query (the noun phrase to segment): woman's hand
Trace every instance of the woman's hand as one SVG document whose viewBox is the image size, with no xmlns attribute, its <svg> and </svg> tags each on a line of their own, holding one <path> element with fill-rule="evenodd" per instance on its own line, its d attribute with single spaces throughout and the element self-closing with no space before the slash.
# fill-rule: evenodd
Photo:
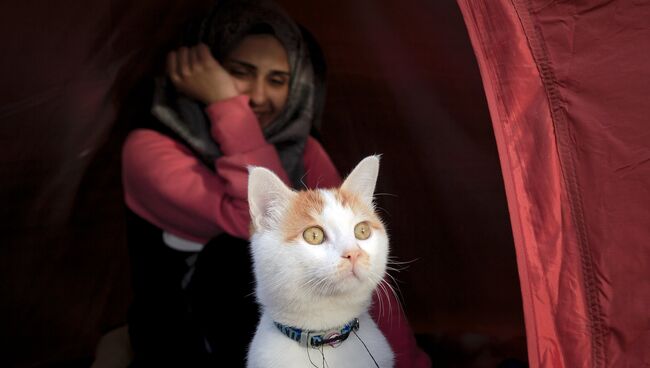
<svg viewBox="0 0 650 368">
<path fill-rule="evenodd" d="M 167 72 L 172 82 L 177 90 L 187 95 L 208 105 L 214 102 L 237 96 L 238 94 L 231 76 L 229 74 L 212 55 L 208 47 L 204 44 L 199 44 L 191 48 L 183 47 L 168 53 L 167 60 Z"/>
</svg>

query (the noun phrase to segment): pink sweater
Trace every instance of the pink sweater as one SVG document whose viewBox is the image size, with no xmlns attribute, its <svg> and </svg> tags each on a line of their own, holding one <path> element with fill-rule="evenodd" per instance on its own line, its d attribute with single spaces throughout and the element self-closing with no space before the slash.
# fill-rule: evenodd
<svg viewBox="0 0 650 368">
<path fill-rule="evenodd" d="M 248 104 L 248 96 L 240 96 L 212 104 L 205 109 L 211 121 L 211 132 L 215 141 L 219 142 L 223 155 L 214 161 L 217 173 L 210 170 L 184 145 L 156 131 L 144 129 L 135 130 L 128 136 L 123 149 L 123 181 L 126 205 L 140 216 L 165 231 L 180 237 L 201 243 L 207 243 L 210 239 L 223 232 L 245 239 L 249 237 L 250 218 L 247 201 L 247 166 L 260 166 L 270 169 L 288 184 L 290 184 L 274 146 L 266 142 L 255 117 Z M 391 313 L 381 313 L 373 307 L 373 316 L 395 352 L 398 367 L 430 367 L 429 359 L 417 346 L 411 330 L 395 299 L 382 296 L 381 305 L 393 305 Z M 303 158 L 306 174 L 303 182 L 309 188 L 324 188 L 340 186 L 341 178 L 326 152 L 317 141 L 309 137 L 306 143 Z M 374 305 L 380 305 L 376 299 Z"/>
</svg>

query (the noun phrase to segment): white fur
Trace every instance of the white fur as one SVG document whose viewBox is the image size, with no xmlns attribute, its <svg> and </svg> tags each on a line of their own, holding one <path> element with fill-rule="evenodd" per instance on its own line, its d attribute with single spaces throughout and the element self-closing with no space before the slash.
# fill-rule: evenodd
<svg viewBox="0 0 650 368">
<path fill-rule="evenodd" d="M 323 212 L 317 216 L 317 222 L 326 234 L 324 244 L 310 245 L 301 236 L 287 243 L 277 227 L 287 204 L 296 193 L 287 188 L 278 188 L 282 182 L 267 169 L 253 168 L 250 173 L 249 186 L 249 201 L 256 230 L 251 239 L 251 244 L 256 282 L 256 297 L 261 306 L 262 316 L 248 353 L 247 368 L 312 367 L 309 357 L 318 367 L 322 366 L 321 350 L 303 347 L 283 334 L 273 325 L 273 321 L 308 330 L 326 330 L 339 327 L 355 318 L 360 318 L 359 335 L 381 368 L 393 367 L 393 353 L 385 338 L 367 313 L 373 291 L 385 274 L 388 251 L 388 239 L 384 230 L 374 230 L 367 240 L 357 240 L 354 235 L 354 225 L 369 219 L 338 202 L 331 191 L 320 190 L 325 203 Z M 352 334 L 337 348 L 323 347 L 324 359 L 330 367 L 376 367 L 357 335 Z M 371 207 L 379 161 L 375 155 L 360 162 L 341 187 L 359 194 Z M 358 248 L 367 253 L 370 261 L 367 267 L 357 262 L 352 273 L 352 263 L 341 256 L 346 252 Z"/>
</svg>

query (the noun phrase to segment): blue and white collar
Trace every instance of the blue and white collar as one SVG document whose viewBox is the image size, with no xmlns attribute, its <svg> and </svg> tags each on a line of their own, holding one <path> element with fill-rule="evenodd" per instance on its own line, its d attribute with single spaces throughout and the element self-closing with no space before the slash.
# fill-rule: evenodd
<svg viewBox="0 0 650 368">
<path fill-rule="evenodd" d="M 359 321 L 357 317 L 341 327 L 336 329 L 320 331 L 312 331 L 284 325 L 274 321 L 275 326 L 285 335 L 293 340 L 298 342 L 301 346 L 317 348 L 324 345 L 328 345 L 332 347 L 338 347 L 342 342 L 346 340 L 351 332 L 359 330 Z"/>
</svg>

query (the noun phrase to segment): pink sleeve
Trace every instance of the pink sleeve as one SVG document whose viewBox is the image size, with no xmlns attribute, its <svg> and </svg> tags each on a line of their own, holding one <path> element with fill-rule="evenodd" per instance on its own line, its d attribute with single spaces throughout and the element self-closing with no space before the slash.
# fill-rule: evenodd
<svg viewBox="0 0 650 368">
<path fill-rule="evenodd" d="M 395 297 L 392 293 L 388 292 L 388 296 L 379 289 L 375 294 L 373 298 L 373 305 L 370 311 L 371 315 L 387 339 L 395 354 L 395 368 L 427 368 L 431 367 L 431 362 L 428 355 L 418 347 L 413 333 L 400 305 Z"/>
<path fill-rule="evenodd" d="M 213 172 L 200 162 L 192 152 L 183 145 L 164 135 L 154 131 L 142 129 L 134 131 L 128 136 L 123 149 L 123 181 L 126 205 L 139 215 L 159 227 L 174 234 L 193 241 L 206 242 L 222 231 L 241 238 L 249 238 L 249 216 L 247 198 L 247 166 L 252 165 L 265 167 L 273 171 L 287 183 L 287 177 L 274 146 L 265 141 L 256 118 L 248 106 L 248 96 L 239 96 L 231 99 L 212 104 L 205 109 L 210 118 L 213 137 L 219 143 L 224 155 L 216 160 L 215 165 L 217 172 Z"/>
</svg>

